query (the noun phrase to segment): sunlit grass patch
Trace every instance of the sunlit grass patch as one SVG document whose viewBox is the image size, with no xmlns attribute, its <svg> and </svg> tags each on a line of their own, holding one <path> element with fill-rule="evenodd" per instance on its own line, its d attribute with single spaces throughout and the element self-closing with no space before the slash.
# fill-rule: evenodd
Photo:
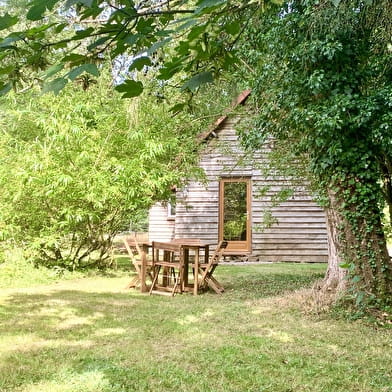
<svg viewBox="0 0 392 392">
<path fill-rule="evenodd" d="M 68 279 L 72 279 L 83 276 L 83 274 L 77 272 L 71 273 L 62 269 L 49 269 L 42 266 L 37 266 L 25 259 L 22 250 L 14 247 L 5 252 L 5 262 L 0 264 L 0 289 L 27 287 L 34 285 L 38 285 L 50 283 L 61 280 Z"/>
<path fill-rule="evenodd" d="M 391 392 L 392 378 L 389 364 L 392 360 L 392 343 L 390 331 L 374 329 L 362 323 L 334 319 L 325 314 L 321 317 L 303 310 L 301 298 L 324 273 L 325 265 L 276 264 L 272 265 L 222 266 L 217 269 L 217 276 L 228 290 L 221 296 L 210 292 L 195 297 L 189 294 L 177 295 L 171 298 L 145 295 L 135 290 L 124 290 L 129 276 L 100 276 L 61 282 L 50 285 L 8 291 L 0 297 L 0 388 L 1 392 L 54 391 L 77 392 L 81 391 L 108 392 L 139 391 L 236 392 L 241 391 L 286 392 L 290 391 L 317 392 Z"/>
<path fill-rule="evenodd" d="M 67 373 L 58 375 L 55 380 L 48 380 L 25 385 L 22 389 L 19 389 L 20 392 L 41 392 L 45 391 L 56 392 L 94 392 L 107 390 L 110 386 L 110 381 L 106 379 L 104 373 L 97 371 L 88 371 L 81 374 Z"/>
</svg>

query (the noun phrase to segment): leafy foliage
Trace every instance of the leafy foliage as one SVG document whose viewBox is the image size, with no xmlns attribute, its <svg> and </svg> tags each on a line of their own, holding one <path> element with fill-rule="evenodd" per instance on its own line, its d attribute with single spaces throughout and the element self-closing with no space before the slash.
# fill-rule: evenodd
<svg viewBox="0 0 392 392">
<path fill-rule="evenodd" d="M 70 86 L 59 98 L 52 95 L 39 96 L 33 93 L 23 96 L 10 96 L 3 100 L 1 116 L 0 180 L 2 191 L 0 197 L 0 226 L 4 240 L 11 239 L 28 248 L 41 263 L 75 269 L 92 264 L 102 265 L 110 256 L 109 252 L 113 236 L 131 220 L 133 215 L 145 210 L 155 201 L 170 198 L 172 184 L 178 184 L 195 171 L 191 168 L 194 146 L 191 127 L 186 127 L 187 115 L 172 117 L 166 104 L 143 100 L 130 106 L 106 85 L 102 83 L 84 92 Z"/>
<path fill-rule="evenodd" d="M 392 9 L 389 2 L 367 2 L 346 0 L 334 3 L 314 1 L 289 1 L 283 8 L 278 7 L 262 19 L 254 20 L 247 33 L 243 48 L 244 57 L 254 72 L 255 94 L 258 114 L 253 135 L 248 140 L 257 146 L 260 133 L 268 132 L 280 141 L 288 143 L 290 152 L 308 158 L 308 169 L 314 178 L 316 190 L 330 200 L 329 207 L 337 212 L 340 221 L 328 222 L 338 227 L 337 249 L 349 267 L 350 283 L 357 306 L 383 303 L 388 305 L 392 292 L 392 266 L 387 252 L 381 222 L 382 210 L 389 191 L 391 177 L 392 147 L 391 111 L 392 73 L 391 63 L 392 56 L 387 35 L 383 36 L 384 23 L 389 17 L 377 19 L 377 15 L 392 15 Z"/>
<path fill-rule="evenodd" d="M 123 80 L 121 90 L 126 98 L 133 97 L 144 91 L 133 69 L 152 68 L 159 70 L 158 77 L 164 83 L 176 75 L 179 86 L 194 91 L 204 84 L 211 83 L 216 76 L 233 66 L 237 60 L 232 50 L 242 31 L 241 23 L 234 14 L 248 8 L 255 12 L 262 12 L 261 1 L 198 0 L 194 1 L 138 1 L 118 0 L 111 2 L 101 0 L 69 1 L 64 2 L 57 0 L 34 0 L 28 4 L 27 11 L 16 8 L 12 14 L 5 14 L 0 21 L 0 26 L 13 29 L 0 39 L 0 82 L 4 86 L 11 86 L 15 88 L 25 88 L 37 82 L 47 84 L 46 90 L 58 92 L 65 84 L 78 67 L 88 64 L 101 64 L 103 59 L 110 60 L 121 57 L 133 60 L 131 67 L 125 72 L 128 80 Z M 40 71 L 54 64 L 62 64 L 62 68 L 53 68 L 54 72 L 48 77 L 42 78 Z"/>
<path fill-rule="evenodd" d="M 191 96 L 224 72 L 235 69 L 242 80 L 246 80 L 255 87 L 254 94 L 258 117 L 254 133 L 247 136 L 249 146 L 261 140 L 260 135 L 268 130 L 280 142 L 287 140 L 291 151 L 301 158 L 305 155 L 317 188 L 329 200 L 331 209 L 337 213 L 333 226 L 339 234 L 335 245 L 350 269 L 354 294 L 359 302 L 387 302 L 392 296 L 392 266 L 387 253 L 380 218 L 384 200 L 392 206 L 391 111 L 391 2 L 387 0 L 301 0 L 279 1 L 250 0 L 140 1 L 119 0 L 108 2 L 103 0 L 63 1 L 33 0 L 18 20 L 12 10 L 2 17 L 1 25 L 10 30 L 0 39 L 0 95 L 13 89 L 25 89 L 38 81 L 45 91 L 59 92 L 86 65 L 96 64 L 93 74 L 100 69 L 103 60 L 124 59 L 125 69 L 118 79 L 122 84 L 116 88 L 127 98 L 134 97 L 144 91 L 144 76 L 152 70 L 154 79 L 159 79 L 159 88 L 163 88 L 171 82 Z M 88 88 L 92 68 L 83 69 L 84 87 Z M 176 103 L 171 112 L 176 113 L 188 107 L 187 102 Z M 48 67 L 51 72 L 42 74 Z"/>
</svg>

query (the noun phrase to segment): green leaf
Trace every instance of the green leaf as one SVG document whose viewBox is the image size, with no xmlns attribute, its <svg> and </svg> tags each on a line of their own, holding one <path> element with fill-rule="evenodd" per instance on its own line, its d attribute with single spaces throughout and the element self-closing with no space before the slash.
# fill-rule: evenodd
<svg viewBox="0 0 392 392">
<path fill-rule="evenodd" d="M 184 108 L 187 104 L 185 103 L 179 103 L 175 105 L 168 110 L 173 113 L 177 113 L 183 110 Z"/>
<path fill-rule="evenodd" d="M 27 19 L 34 21 L 38 21 L 38 20 L 42 19 L 44 12 L 45 14 L 46 8 L 46 4 L 43 2 L 41 2 L 31 7 L 27 13 Z"/>
<path fill-rule="evenodd" d="M 195 40 L 197 38 L 203 33 L 205 32 L 206 28 L 207 27 L 203 24 L 201 25 L 199 25 L 192 28 L 187 37 L 189 41 Z"/>
<path fill-rule="evenodd" d="M 66 5 L 65 3 L 65 8 L 67 9 L 71 7 L 72 5 L 76 4 L 80 4 L 85 6 L 86 7 L 91 8 L 92 5 L 94 0 L 67 0 Z"/>
<path fill-rule="evenodd" d="M 49 29 L 55 25 L 56 24 L 53 23 L 49 24 L 45 24 L 38 26 L 33 27 L 25 31 L 26 37 L 30 37 L 33 38 L 38 35 L 38 36 L 42 33 Z"/>
<path fill-rule="evenodd" d="M 182 86 L 181 90 L 189 89 L 190 91 L 194 91 L 202 85 L 208 83 L 212 83 L 213 81 L 213 76 L 211 72 L 208 71 L 197 74 L 190 79 Z"/>
<path fill-rule="evenodd" d="M 15 48 L 16 50 L 16 46 L 10 45 L 13 43 L 21 40 L 22 38 L 17 36 L 11 35 L 2 40 L 0 40 L 0 48 L 4 48 L 8 49 L 11 48 Z"/>
<path fill-rule="evenodd" d="M 178 57 L 178 58 L 173 59 L 173 61 L 169 63 L 166 63 L 159 71 L 158 79 L 164 80 L 168 80 L 172 78 L 174 75 L 182 70 L 186 61 L 186 58 L 182 57 Z"/>
<path fill-rule="evenodd" d="M 37 21 L 43 18 L 43 14 L 44 14 L 46 10 L 53 10 L 54 6 L 60 1 L 58 0 L 36 0 L 30 3 L 30 5 L 32 5 L 29 9 L 27 13 L 27 19 L 34 21 Z"/>
<path fill-rule="evenodd" d="M 60 49 L 67 48 L 67 46 L 68 46 L 66 42 L 59 42 L 53 45 L 54 50 L 55 49 Z"/>
<path fill-rule="evenodd" d="M 3 75 L 11 73 L 15 68 L 12 64 L 11 66 L 7 66 L 3 68 L 0 68 L 0 75 Z"/>
<path fill-rule="evenodd" d="M 182 62 L 174 62 L 176 63 L 171 63 L 167 64 L 159 70 L 159 74 L 158 74 L 157 78 L 161 80 L 167 80 L 171 79 L 174 75 L 182 70 Z"/>
<path fill-rule="evenodd" d="M 178 26 L 176 29 L 177 32 L 181 31 L 186 30 L 198 23 L 200 23 L 201 22 L 195 19 L 191 19 L 185 18 L 182 20 L 187 20 L 186 22 Z"/>
<path fill-rule="evenodd" d="M 140 95 L 143 91 L 143 85 L 141 82 L 137 82 L 133 80 L 127 80 L 127 81 L 120 85 L 115 88 L 115 90 L 121 93 L 123 93 L 122 98 L 132 98 Z"/>
<path fill-rule="evenodd" d="M 148 49 L 147 53 L 151 55 L 152 54 L 153 54 L 159 49 L 166 45 L 167 43 L 171 41 L 171 38 L 166 38 L 166 39 L 159 41 L 155 43 Z"/>
<path fill-rule="evenodd" d="M 8 28 L 14 25 L 18 22 L 18 17 L 16 16 L 12 16 L 7 13 L 3 16 L 0 16 L 0 30 L 3 30 Z"/>
<path fill-rule="evenodd" d="M 197 7 L 194 13 L 197 15 L 207 12 L 210 10 L 223 4 L 226 3 L 226 0 L 202 0 L 198 2 Z"/>
<path fill-rule="evenodd" d="M 341 1 L 342 0 L 331 0 L 331 1 L 335 7 L 338 7 Z"/>
<path fill-rule="evenodd" d="M 12 89 L 12 85 L 11 82 L 10 82 L 6 84 L 2 84 L 0 81 L 0 96 L 4 96 L 5 95 Z"/>
<path fill-rule="evenodd" d="M 52 10 L 54 9 L 54 6 L 61 0 L 46 0 L 46 8 L 51 11 Z M 39 0 L 37 1 L 41 1 L 43 0 Z"/>
<path fill-rule="evenodd" d="M 50 67 L 43 73 L 43 77 L 46 79 L 50 78 L 51 77 L 62 70 L 63 70 L 64 66 L 64 64 L 62 63 L 58 64 L 57 64 Z"/>
<path fill-rule="evenodd" d="M 352 278 L 352 282 L 355 283 L 359 283 L 361 281 L 361 277 L 357 275 L 356 275 Z"/>
<path fill-rule="evenodd" d="M 130 34 L 126 36 L 123 40 L 123 42 L 130 46 L 133 46 L 138 40 L 138 39 L 142 37 L 142 35 L 137 33 L 138 34 Z"/>
<path fill-rule="evenodd" d="M 234 23 L 226 24 L 225 26 L 225 30 L 228 34 L 233 35 L 233 36 L 238 34 L 239 33 L 241 28 L 239 23 L 237 22 L 232 22 Z"/>
<path fill-rule="evenodd" d="M 91 44 L 87 47 L 88 51 L 91 51 L 99 46 L 103 45 L 106 42 L 112 38 L 108 36 L 105 37 L 102 37 L 98 39 Z"/>
<path fill-rule="evenodd" d="M 80 40 L 88 37 L 94 32 L 94 28 L 90 27 L 89 28 L 82 30 L 77 31 L 73 37 L 72 36 L 72 40 Z"/>
<path fill-rule="evenodd" d="M 155 32 L 155 35 L 159 37 L 167 37 L 171 35 L 176 31 L 174 30 L 163 30 Z"/>
<path fill-rule="evenodd" d="M 57 25 L 54 30 L 57 34 L 62 32 L 68 25 L 67 23 L 62 23 L 58 25 Z"/>
<path fill-rule="evenodd" d="M 69 62 L 71 66 L 74 66 L 82 64 L 86 62 L 87 58 L 87 56 L 82 55 L 73 53 L 66 56 L 61 60 L 64 62 Z"/>
<path fill-rule="evenodd" d="M 45 5 L 38 5 L 30 8 L 26 16 L 28 20 L 35 21 L 37 21 L 41 19 L 46 10 L 46 9 Z"/>
<path fill-rule="evenodd" d="M 43 89 L 43 93 L 53 92 L 56 95 L 58 95 L 60 91 L 64 88 L 67 83 L 67 80 L 64 78 L 57 78 L 52 81 L 44 84 Z"/>
<path fill-rule="evenodd" d="M 130 67 L 129 68 L 130 71 L 134 69 L 136 69 L 139 71 L 141 71 L 142 70 L 144 66 L 149 66 L 152 64 L 150 58 L 145 56 L 137 58 L 132 62 L 132 63 Z"/>
<path fill-rule="evenodd" d="M 98 77 L 99 75 L 99 71 L 96 65 L 94 64 L 84 64 L 70 71 L 67 76 L 72 81 L 73 81 L 80 75 L 85 72 L 95 76 Z"/>
</svg>

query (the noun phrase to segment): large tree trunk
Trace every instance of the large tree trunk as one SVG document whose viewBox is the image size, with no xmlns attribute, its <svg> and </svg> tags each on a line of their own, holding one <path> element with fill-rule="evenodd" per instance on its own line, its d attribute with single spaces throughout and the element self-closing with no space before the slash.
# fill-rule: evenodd
<svg viewBox="0 0 392 392">
<path fill-rule="evenodd" d="M 346 281 L 345 279 L 347 270 L 340 267 L 343 262 L 341 255 L 338 226 L 341 224 L 341 218 L 332 204 L 335 204 L 335 198 L 330 195 L 330 206 L 326 212 L 326 217 L 328 241 L 328 268 L 323 283 L 323 288 L 327 290 L 336 292 L 338 293 L 344 291 L 346 285 Z"/>
<path fill-rule="evenodd" d="M 355 214 L 355 205 L 348 206 L 343 199 L 343 188 L 339 192 L 329 189 L 329 196 L 330 206 L 327 212 L 327 222 L 329 246 L 329 259 L 327 272 L 322 288 L 340 293 L 350 288 L 359 300 L 376 300 L 384 304 L 392 299 L 392 262 L 389 256 L 383 231 L 377 204 L 369 206 L 369 210 L 365 215 Z M 349 220 L 345 217 L 347 212 L 354 212 L 355 220 Z M 341 268 L 340 264 L 344 264 L 350 268 Z"/>
</svg>

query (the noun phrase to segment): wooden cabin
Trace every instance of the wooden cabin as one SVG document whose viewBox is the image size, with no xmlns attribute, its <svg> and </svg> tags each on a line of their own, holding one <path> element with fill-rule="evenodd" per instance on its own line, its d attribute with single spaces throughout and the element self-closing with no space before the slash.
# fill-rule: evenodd
<svg viewBox="0 0 392 392">
<path fill-rule="evenodd" d="M 178 238 L 199 238 L 213 244 L 223 239 L 229 242 L 225 255 L 248 260 L 272 262 L 281 261 L 310 262 L 326 262 L 328 257 L 326 225 L 324 211 L 312 199 L 304 186 L 297 186 L 293 194 L 279 205 L 275 205 L 273 201 L 280 193 L 292 188 L 289 179 L 275 175 L 266 175 L 264 168 L 268 167 L 268 154 L 272 145 L 271 141 L 267 141 L 261 150 L 251 157 L 244 153 L 239 142 L 236 130 L 238 118 L 226 115 L 217 120 L 213 127 L 199 136 L 204 143 L 200 156 L 199 165 L 204 170 L 207 182 L 191 182 L 185 188 L 176 191 L 176 204 L 158 204 L 152 207 L 149 213 L 149 238 L 153 241 L 168 241 Z M 237 99 L 234 106 L 244 104 L 251 91 L 244 91 Z"/>
</svg>

